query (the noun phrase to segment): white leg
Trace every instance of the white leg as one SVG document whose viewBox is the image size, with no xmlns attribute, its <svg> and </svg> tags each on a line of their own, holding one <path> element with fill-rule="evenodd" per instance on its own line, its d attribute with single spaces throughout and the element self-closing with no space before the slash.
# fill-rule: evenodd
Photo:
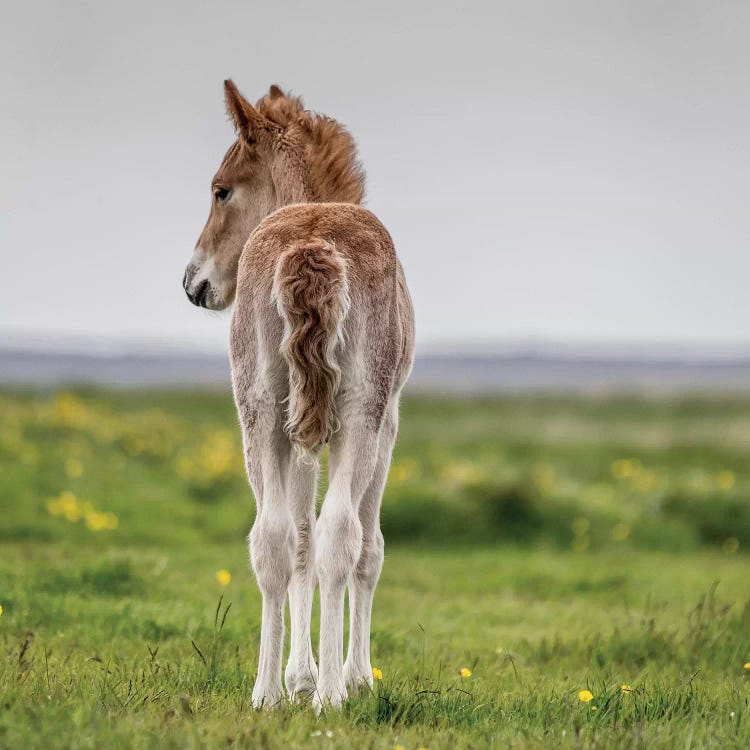
<svg viewBox="0 0 750 750">
<path fill-rule="evenodd" d="M 289 658 L 285 672 L 285 683 L 291 699 L 313 695 L 317 683 L 318 673 L 311 646 L 310 624 L 314 591 L 316 580 L 314 562 L 315 502 L 318 466 L 299 463 L 292 457 L 289 468 L 287 485 L 296 531 L 296 555 L 289 590 L 289 598 L 291 629 L 290 637 L 291 643 Z"/>
<path fill-rule="evenodd" d="M 272 406 L 268 406 L 258 401 L 250 407 L 240 402 L 248 474 L 257 500 L 257 516 L 249 537 L 251 563 L 263 598 L 260 653 L 257 679 L 252 694 L 252 703 L 255 708 L 274 708 L 280 704 L 282 697 L 281 672 L 284 629 L 284 608 L 287 589 L 292 575 L 295 541 L 293 521 L 286 494 L 285 478 L 289 457 L 289 443 L 281 428 L 283 416 Z M 245 419 L 246 413 L 253 418 Z"/>
<path fill-rule="evenodd" d="M 344 668 L 345 685 L 350 689 L 356 689 L 365 684 L 373 686 L 373 678 L 370 657 L 370 639 L 371 617 L 374 594 L 381 572 L 384 554 L 384 542 L 379 523 L 381 501 L 386 482 L 397 429 L 397 404 L 395 401 L 388 409 L 381 432 L 375 471 L 359 507 L 359 516 L 362 526 L 363 543 L 361 553 L 353 575 L 349 582 L 349 597 L 350 629 L 347 656 Z"/>
<path fill-rule="evenodd" d="M 343 414 L 341 418 L 342 426 L 331 441 L 331 481 L 316 527 L 316 566 L 320 589 L 321 613 L 319 663 L 319 679 L 313 702 L 317 712 L 326 704 L 338 709 L 347 696 L 343 671 L 343 624 L 344 596 L 347 583 L 354 571 L 362 550 L 362 527 L 358 512 L 359 504 L 371 480 L 376 463 L 379 425 L 373 426 L 373 420 L 364 414 L 349 415 Z"/>
</svg>

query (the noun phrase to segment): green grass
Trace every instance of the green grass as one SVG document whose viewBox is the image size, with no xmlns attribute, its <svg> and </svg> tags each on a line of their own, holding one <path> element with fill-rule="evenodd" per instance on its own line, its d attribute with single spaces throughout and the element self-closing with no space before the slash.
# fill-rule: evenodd
<svg viewBox="0 0 750 750">
<path fill-rule="evenodd" d="M 227 395 L 171 393 L 86 392 L 54 394 L 5 393 L 0 400 L 0 748 L 203 747 L 304 748 L 659 747 L 750 747 L 750 557 L 750 400 L 730 397 L 669 400 L 530 397 L 465 400 L 411 398 L 403 406 L 401 435 L 383 508 L 386 560 L 373 617 L 373 663 L 385 674 L 372 693 L 351 699 L 342 712 L 316 718 L 308 706 L 292 706 L 269 715 L 249 709 L 259 638 L 260 599 L 247 565 L 246 536 L 253 519 L 252 499 L 244 478 L 234 409 Z M 233 575 L 226 588 L 216 581 L 220 568 Z M 593 701 L 580 702 L 579 691 L 591 690 Z"/>
</svg>

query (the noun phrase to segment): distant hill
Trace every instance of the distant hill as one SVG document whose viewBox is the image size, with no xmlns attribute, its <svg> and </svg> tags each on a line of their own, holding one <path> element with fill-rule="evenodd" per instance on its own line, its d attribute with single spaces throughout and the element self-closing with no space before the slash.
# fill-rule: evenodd
<svg viewBox="0 0 750 750">
<path fill-rule="evenodd" d="M 693 355 L 672 355 L 661 357 L 639 354 L 572 354 L 544 351 L 523 353 L 479 354 L 425 354 L 418 356 L 409 386 L 412 391 L 476 393 L 527 391 L 608 392 L 750 391 L 750 357 L 704 357 Z M 149 387 L 228 387 L 230 378 L 228 358 L 223 355 L 168 352 L 127 352 L 85 353 L 8 348 L 0 350 L 0 385 L 47 387 L 62 385 L 94 385 L 126 388 Z"/>
</svg>

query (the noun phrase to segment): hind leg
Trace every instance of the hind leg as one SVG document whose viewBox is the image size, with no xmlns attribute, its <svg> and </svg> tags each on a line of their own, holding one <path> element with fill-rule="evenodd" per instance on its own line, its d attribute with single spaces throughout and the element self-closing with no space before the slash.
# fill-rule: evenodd
<svg viewBox="0 0 750 750">
<path fill-rule="evenodd" d="M 261 640 L 257 679 L 252 694 L 252 703 L 255 708 L 273 708 L 280 704 L 282 697 L 281 673 L 284 627 L 284 608 L 286 594 L 292 574 L 295 545 L 294 525 L 285 487 L 290 451 L 289 441 L 283 431 L 283 416 L 274 399 L 268 394 L 244 394 L 237 399 L 243 430 L 243 438 L 248 476 L 256 498 L 257 516 L 249 537 L 250 559 L 262 597 Z"/>
<path fill-rule="evenodd" d="M 362 549 L 353 574 L 349 581 L 349 603 L 350 625 L 348 650 L 344 670 L 346 688 L 355 689 L 364 684 L 372 686 L 373 678 L 370 656 L 370 637 L 371 617 L 374 595 L 381 571 L 384 557 L 384 542 L 380 527 L 380 507 L 390 465 L 392 451 L 396 436 L 398 416 L 398 401 L 394 397 L 386 412 L 379 440 L 377 461 L 373 476 L 359 506 L 359 517 L 362 528 Z"/>
<path fill-rule="evenodd" d="M 344 596 L 348 580 L 354 572 L 362 550 L 362 525 L 358 513 L 359 505 L 372 478 L 377 458 L 379 427 L 362 406 L 363 401 L 354 409 L 351 405 L 340 413 L 341 427 L 331 440 L 331 481 L 316 527 L 316 568 L 319 580 L 321 613 L 318 686 L 312 701 L 317 711 L 327 704 L 337 709 L 347 697 L 343 667 L 343 628 Z"/>
<path fill-rule="evenodd" d="M 312 695 L 317 682 L 318 672 L 311 647 L 310 625 L 314 590 L 316 580 L 314 562 L 315 502 L 318 468 L 317 464 L 306 464 L 298 462 L 292 456 L 289 467 L 287 481 L 287 490 L 296 529 L 296 554 L 288 593 L 291 625 L 289 658 L 285 672 L 285 684 L 291 699 Z"/>
</svg>

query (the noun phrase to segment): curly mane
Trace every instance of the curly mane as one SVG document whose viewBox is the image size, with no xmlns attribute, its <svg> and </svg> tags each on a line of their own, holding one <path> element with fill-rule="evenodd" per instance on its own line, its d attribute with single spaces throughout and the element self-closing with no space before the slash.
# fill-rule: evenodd
<svg viewBox="0 0 750 750">
<path fill-rule="evenodd" d="M 365 172 L 357 156 L 356 145 L 352 136 L 345 127 L 333 119 L 305 109 L 302 98 L 285 94 L 278 86 L 272 85 L 268 94 L 257 102 L 257 110 L 270 121 L 289 130 L 296 130 L 302 134 L 307 174 L 315 202 L 341 202 L 359 204 L 363 201 L 365 190 Z"/>
</svg>

